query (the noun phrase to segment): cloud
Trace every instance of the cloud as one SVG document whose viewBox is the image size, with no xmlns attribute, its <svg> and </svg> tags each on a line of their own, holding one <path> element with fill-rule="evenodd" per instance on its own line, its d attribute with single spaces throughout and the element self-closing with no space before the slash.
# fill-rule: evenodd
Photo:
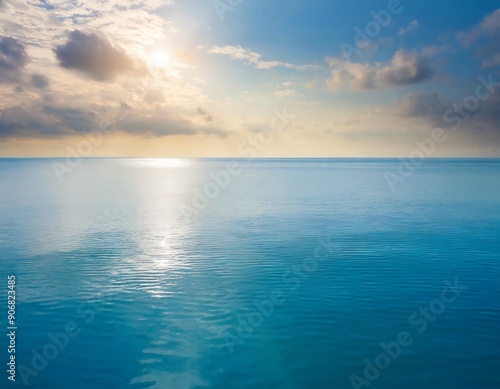
<svg viewBox="0 0 500 389">
<path fill-rule="evenodd" d="M 287 68 L 289 69 L 304 70 L 316 67 L 313 65 L 304 65 L 300 66 L 291 64 L 286 62 L 278 61 L 264 61 L 259 53 L 246 49 L 245 49 L 240 46 L 231 46 L 227 45 L 225 46 L 218 46 L 212 47 L 209 51 L 209 53 L 216 54 L 225 55 L 244 62 L 247 64 L 251 65 L 258 69 L 269 69 L 279 67 Z"/>
<path fill-rule="evenodd" d="M 489 36 L 497 34 L 500 30 L 500 9 L 497 9 L 490 14 L 485 16 L 481 21 L 481 22 L 469 30 L 458 34 L 458 39 L 465 47 L 469 47 L 473 43 L 479 39 L 484 36 Z"/>
<path fill-rule="evenodd" d="M 96 116 L 92 112 L 80 109 L 45 106 L 32 106 L 26 107 L 20 105 L 0 110 L 0 138 L 20 138 L 27 137 L 36 138 L 59 137 L 81 133 L 87 133 L 98 127 L 97 126 Z"/>
<path fill-rule="evenodd" d="M 76 30 L 70 33 L 69 40 L 64 44 L 56 47 L 55 51 L 61 67 L 80 71 L 88 75 L 96 81 L 112 81 L 119 75 L 124 73 L 136 76 L 141 76 L 146 74 L 145 65 L 141 62 L 130 57 L 120 47 L 115 47 L 106 39 L 94 33 L 87 34 Z"/>
<path fill-rule="evenodd" d="M 8 83 L 13 82 L 18 82 L 22 75 L 23 70 L 28 61 L 28 56 L 23 43 L 16 39 L 11 37 L 0 37 L 0 82 Z"/>
<path fill-rule="evenodd" d="M 0 0 L 0 12 L 6 9 L 10 6 L 9 1 L 10 0 Z"/>
<path fill-rule="evenodd" d="M 464 96 L 454 98 L 449 100 L 438 93 L 410 93 L 395 103 L 367 111 L 360 110 L 342 120 L 326 123 L 328 133 L 348 139 L 355 140 L 365 140 L 372 139 L 379 142 L 384 141 L 386 145 L 391 144 L 404 146 L 426 138 L 437 128 L 443 129 L 448 137 L 446 144 L 440 145 L 436 155 L 451 153 L 460 156 L 459 148 L 476 150 L 479 154 L 488 150 L 497 150 L 500 145 L 500 112 L 497 108 L 500 104 L 500 94 L 494 93 L 488 98 L 480 103 L 478 109 L 473 112 L 464 109 Z"/>
<path fill-rule="evenodd" d="M 45 89 L 49 87 L 49 82 L 48 78 L 40 74 L 36 74 L 31 76 L 31 84 L 36 88 L 41 89 Z"/>
<path fill-rule="evenodd" d="M 477 132 L 494 134 L 499 145 L 500 143 L 500 111 L 498 108 L 500 105 L 500 95 L 494 92 L 488 100 L 482 102 L 478 110 L 470 115 L 470 123 L 467 123 L 467 117 L 464 122 L 466 127 L 470 127 L 472 131 Z"/>
<path fill-rule="evenodd" d="M 483 59 L 482 68 L 488 68 L 495 67 L 500 65 L 500 40 L 495 40 L 488 45 L 482 48 L 477 51 L 477 56 Z"/>
<path fill-rule="evenodd" d="M 122 131 L 134 136 L 151 137 L 159 137 L 175 135 L 214 135 L 220 137 L 227 137 L 230 132 L 215 124 L 214 118 L 205 109 L 199 108 L 196 116 L 183 115 L 176 112 L 168 112 L 163 107 L 149 112 L 129 111 L 132 113 L 120 119 L 113 114 L 113 110 L 103 106 L 91 108 L 77 108 L 73 106 L 52 104 L 33 104 L 25 106 L 19 105 L 12 107 L 0 109 L 0 139 L 15 138 L 31 138 L 35 139 L 50 138 L 63 138 L 68 136 L 88 134 L 100 128 L 100 122 L 112 123 L 110 129 L 114 131 Z M 128 109 L 126 104 L 121 108 Z"/>
<path fill-rule="evenodd" d="M 198 107 L 197 112 L 197 114 L 203 117 L 206 122 L 211 122 L 214 120 L 212 115 L 210 114 L 205 110 L 200 107 Z"/>
<path fill-rule="evenodd" d="M 113 122 L 113 131 L 123 130 L 134 136 L 161 136 L 173 134 L 226 136 L 228 132 L 219 124 L 219 119 L 206 109 L 209 99 L 202 92 L 200 79 L 184 76 L 175 63 L 160 72 L 148 71 L 147 65 L 142 60 L 154 46 L 164 44 L 173 29 L 169 22 L 152 10 L 173 3 L 163 0 L 93 0 L 81 3 L 61 0 L 45 0 L 40 4 L 0 0 L 0 20 L 0 88 L 3 92 L 0 104 L 0 139 L 57 138 L 80 135 L 99 128 L 99 122 Z M 129 103 L 133 112 L 127 120 L 117 121 L 119 102 Z M 112 84 L 103 83 L 116 79 L 120 81 Z M 173 46 L 171 50 L 182 50 L 180 46 Z M 3 86 L 4 81 L 15 85 Z M 89 82 L 90 78 L 101 83 Z"/>
<path fill-rule="evenodd" d="M 274 92 L 274 96 L 282 98 L 294 96 L 296 96 L 299 94 L 294 90 L 288 89 L 286 90 L 279 90 Z"/>
<path fill-rule="evenodd" d="M 330 58 L 328 62 L 333 69 L 330 77 L 327 82 L 328 87 L 333 90 L 346 85 L 350 86 L 351 89 L 371 89 L 419 83 L 429 79 L 434 75 L 434 71 L 423 56 L 415 52 L 409 52 L 402 50 L 398 50 L 389 63 L 385 65 L 378 63 L 371 65 Z"/>
<path fill-rule="evenodd" d="M 411 117 L 440 118 L 447 108 L 437 93 L 413 93 L 405 96 L 395 109 L 395 113 L 401 116 Z"/>
<path fill-rule="evenodd" d="M 134 135 L 139 135 L 145 137 L 157 137 L 179 135 L 186 135 L 190 136 L 199 134 L 214 135 L 221 137 L 225 137 L 229 134 L 226 130 L 207 124 L 207 120 L 200 122 L 176 113 L 171 113 L 159 110 L 149 115 L 142 115 L 138 113 L 133 114 L 129 117 L 117 123 L 117 128 L 127 133 Z"/>
<path fill-rule="evenodd" d="M 29 61 L 29 57 L 27 53 L 25 45 L 20 41 L 11 37 L 0 37 L 0 83 L 5 83 L 18 84 L 16 90 L 20 91 L 27 87 L 33 87 L 41 89 L 45 89 L 49 86 L 48 79 L 44 76 L 40 74 L 36 74 L 29 76 L 25 74 L 25 68 Z"/>
<path fill-rule="evenodd" d="M 405 96 L 394 108 L 385 112 L 388 114 L 395 114 L 400 117 L 406 117 L 414 124 L 416 119 L 422 119 L 427 127 L 441 128 L 456 133 L 464 134 L 470 141 L 491 142 L 500 145 L 500 111 L 497 109 L 500 104 L 500 96 L 496 93 L 491 94 L 486 100 L 480 102 L 476 110 L 465 110 L 463 101 L 450 101 L 444 100 L 436 93 L 414 93 Z M 453 130 L 454 125 L 459 125 Z"/>
<path fill-rule="evenodd" d="M 390 64 L 380 69 L 377 75 L 381 78 L 382 82 L 388 85 L 395 85 L 414 84 L 429 79 L 434 73 L 423 56 L 413 52 L 406 52 L 400 49 L 394 56 Z"/>
<path fill-rule="evenodd" d="M 15 137 L 31 137 L 36 134 L 37 130 L 36 129 L 40 130 L 40 133 L 48 133 L 56 131 L 56 128 L 43 118 L 35 114 L 31 111 L 25 110 L 22 106 L 0 109 L 0 139 Z"/>
<path fill-rule="evenodd" d="M 332 90 L 337 89 L 347 84 L 353 89 L 371 89 L 375 87 L 376 70 L 371 66 L 367 64 L 363 64 L 333 59 L 329 59 L 329 65 L 334 68 L 331 72 L 331 76 L 327 81 L 328 87 Z"/>
<path fill-rule="evenodd" d="M 98 128 L 97 116 L 95 112 L 78 108 L 54 106 L 43 106 L 42 112 L 57 119 L 64 127 L 78 133 L 86 133 L 90 132 L 94 129 Z"/>
<path fill-rule="evenodd" d="M 424 46 L 421 50 L 422 53 L 424 57 L 433 57 L 437 56 L 441 54 L 450 53 L 454 53 L 456 52 L 456 48 L 451 45 L 445 44 L 433 44 L 428 46 Z"/>
<path fill-rule="evenodd" d="M 457 37 L 462 46 L 466 48 L 475 47 L 476 57 L 482 61 L 482 67 L 487 68 L 500 65 L 500 9 L 498 9 L 483 18 L 479 24 L 467 31 L 460 32 Z"/>
<path fill-rule="evenodd" d="M 401 27 L 399 31 L 398 30 L 398 35 L 404 35 L 411 32 L 416 32 L 420 26 L 418 20 L 414 20 L 406 27 Z"/>
</svg>

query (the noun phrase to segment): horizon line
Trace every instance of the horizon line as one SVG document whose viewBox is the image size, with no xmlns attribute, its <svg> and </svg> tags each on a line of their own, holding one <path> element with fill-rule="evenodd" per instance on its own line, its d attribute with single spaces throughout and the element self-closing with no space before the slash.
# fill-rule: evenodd
<svg viewBox="0 0 500 389">
<path fill-rule="evenodd" d="M 220 160 L 224 159 L 252 161 L 253 160 L 328 160 L 326 159 L 335 160 L 405 160 L 409 158 L 405 157 L 330 157 L 256 157 L 252 158 L 244 157 L 150 157 L 142 156 L 138 157 L 122 156 L 98 156 L 94 157 L 78 157 L 77 159 L 87 160 L 98 159 L 186 159 L 199 160 L 206 159 Z M 425 160 L 493 160 L 500 159 L 500 156 L 484 157 L 475 156 L 455 157 L 425 157 L 420 159 Z M 76 157 L 58 156 L 49 156 L 45 157 L 37 156 L 31 156 L 27 157 L 23 156 L 0 156 L 0 160 L 13 159 L 63 159 L 74 158 Z"/>
</svg>

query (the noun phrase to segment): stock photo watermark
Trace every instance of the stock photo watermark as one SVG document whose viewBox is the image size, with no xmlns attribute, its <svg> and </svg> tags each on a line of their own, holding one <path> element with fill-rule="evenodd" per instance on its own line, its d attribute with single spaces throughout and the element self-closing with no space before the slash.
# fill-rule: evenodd
<svg viewBox="0 0 500 389">
<path fill-rule="evenodd" d="M 40 348 L 35 348 L 31 349 L 31 359 L 28 365 L 20 364 L 17 370 L 24 385 L 28 386 L 32 378 L 37 376 L 46 369 L 50 362 L 57 358 L 70 344 L 72 340 L 81 334 L 85 327 L 94 321 L 96 314 L 100 311 L 101 307 L 94 303 L 82 303 L 77 307 L 75 320 L 67 322 L 62 330 L 56 333 L 50 332 L 47 335 L 47 342 Z"/>
<path fill-rule="evenodd" d="M 444 281 L 444 285 L 439 297 L 434 299 L 427 305 L 421 306 L 408 317 L 408 324 L 412 327 L 411 331 L 402 331 L 397 334 L 393 340 L 387 343 L 380 343 L 381 352 L 371 359 L 363 359 L 364 368 L 362 374 L 351 374 L 350 381 L 354 389 L 358 389 L 369 386 L 380 377 L 382 372 L 390 367 L 392 363 L 402 355 L 404 349 L 412 345 L 415 340 L 415 335 L 421 334 L 426 331 L 430 324 L 436 321 L 439 316 L 443 314 L 448 306 L 454 302 L 468 287 L 459 285 L 457 277 L 452 282 L 448 280 Z"/>
<path fill-rule="evenodd" d="M 432 157 L 437 150 L 439 145 L 445 143 L 448 139 L 448 135 L 444 129 L 439 128 L 435 128 L 430 137 L 416 142 L 416 148 L 412 150 L 407 158 L 400 158 L 400 162 L 396 169 L 396 172 L 385 172 L 384 176 L 389 187 L 394 194 L 395 192 L 397 183 L 404 183 L 407 179 L 413 175 L 417 167 L 423 164 L 426 158 Z M 481 103 L 487 100 L 496 92 L 496 88 L 500 86 L 500 82 L 493 80 L 493 75 L 491 74 L 486 77 L 480 76 L 477 79 L 478 82 L 474 90 L 474 93 L 466 97 L 460 102 L 454 104 L 443 113 L 442 119 L 446 124 L 450 125 L 453 130 L 459 129 L 466 120 L 479 110 Z"/>
<path fill-rule="evenodd" d="M 8 374 L 7 379 L 13 382 L 16 382 L 16 341 L 17 333 L 16 310 L 16 279 L 15 275 L 8 275 L 7 280 L 7 328 L 6 326 L 8 342 L 7 352 L 9 356 L 7 364 L 8 367 L 7 372 Z"/>
<path fill-rule="evenodd" d="M 300 264 L 293 266 L 282 274 L 281 278 L 282 282 L 282 286 L 271 291 L 268 298 L 261 301 L 254 301 L 254 307 L 253 311 L 243 316 L 238 317 L 238 326 L 225 331 L 223 337 L 224 337 L 225 345 L 231 354 L 234 353 L 235 346 L 244 343 L 244 341 L 252 336 L 257 329 L 263 325 L 266 319 L 273 315 L 277 307 L 285 303 L 287 299 L 286 294 L 298 290 L 304 281 L 308 279 L 318 268 L 321 262 L 331 258 L 334 252 L 335 243 L 333 241 L 333 235 L 329 234 L 326 239 L 320 239 L 311 256 L 302 260 Z"/>
<path fill-rule="evenodd" d="M 370 12 L 371 20 L 366 23 L 362 29 L 358 26 L 354 27 L 354 35 L 352 43 L 342 42 L 339 46 L 342 52 L 344 59 L 349 60 L 353 54 L 358 54 L 368 47 L 373 40 L 382 33 L 382 30 L 390 25 L 394 16 L 403 12 L 404 8 L 401 0 L 389 0 L 386 5 L 385 9 L 377 11 L 373 10 Z"/>
</svg>

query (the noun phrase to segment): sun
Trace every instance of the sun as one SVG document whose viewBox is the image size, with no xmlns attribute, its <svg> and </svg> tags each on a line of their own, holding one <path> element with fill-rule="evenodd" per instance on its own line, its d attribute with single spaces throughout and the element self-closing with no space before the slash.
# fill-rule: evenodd
<svg viewBox="0 0 500 389">
<path fill-rule="evenodd" d="M 153 68 L 166 68 L 169 62 L 169 58 L 167 54 L 165 52 L 161 51 L 157 51 L 152 54 L 152 55 L 150 59 L 150 63 Z"/>
</svg>

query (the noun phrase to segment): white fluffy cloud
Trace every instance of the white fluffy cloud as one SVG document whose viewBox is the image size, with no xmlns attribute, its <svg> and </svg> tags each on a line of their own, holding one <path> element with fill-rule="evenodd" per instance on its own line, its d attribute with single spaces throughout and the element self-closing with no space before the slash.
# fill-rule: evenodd
<svg viewBox="0 0 500 389">
<path fill-rule="evenodd" d="M 282 98 L 296 96 L 299 94 L 294 90 L 290 89 L 285 89 L 287 90 L 278 90 L 274 92 L 274 96 Z"/>
<path fill-rule="evenodd" d="M 488 68 L 498 66 L 500 65 L 500 8 L 482 18 L 481 22 L 469 30 L 458 33 L 458 39 L 465 48 L 474 48 L 476 55 L 482 62 L 482 68 Z"/>
<path fill-rule="evenodd" d="M 227 45 L 225 46 L 218 46 L 212 47 L 209 51 L 209 53 L 216 54 L 225 55 L 244 62 L 253 66 L 258 69 L 269 69 L 279 67 L 287 68 L 289 69 L 304 70 L 315 67 L 314 65 L 295 65 L 286 62 L 273 60 L 274 61 L 268 61 L 262 60 L 262 56 L 258 53 L 248 49 L 243 48 L 240 46 L 233 46 Z"/>
<path fill-rule="evenodd" d="M 328 62 L 331 68 L 331 76 L 327 82 L 328 87 L 333 90 L 344 86 L 348 86 L 352 89 L 370 89 L 387 87 L 418 83 L 429 79 L 433 76 L 434 71 L 428 63 L 426 58 L 415 52 L 409 52 L 402 50 L 398 50 L 388 64 L 383 64 L 379 63 L 373 64 L 365 64 L 330 58 Z"/>
<path fill-rule="evenodd" d="M 398 35 L 404 35 L 408 33 L 415 32 L 417 31 L 420 26 L 419 22 L 415 18 L 409 25 L 405 27 L 401 27 L 399 31 L 398 30 Z"/>
<path fill-rule="evenodd" d="M 500 9 L 497 9 L 482 19 L 481 22 L 469 30 L 458 34 L 458 37 L 462 44 L 467 47 L 482 37 L 486 35 L 493 35 L 500 32 Z"/>
</svg>

